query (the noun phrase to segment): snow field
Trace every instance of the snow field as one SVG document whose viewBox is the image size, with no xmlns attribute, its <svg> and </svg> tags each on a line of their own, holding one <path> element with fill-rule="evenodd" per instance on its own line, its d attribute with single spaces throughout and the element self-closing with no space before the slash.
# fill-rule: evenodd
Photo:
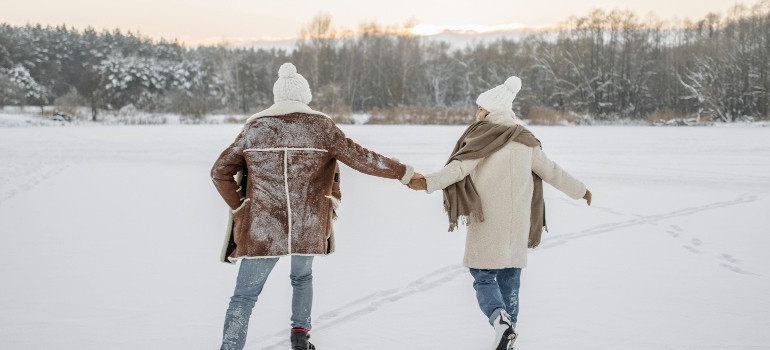
<svg viewBox="0 0 770 350">
<path fill-rule="evenodd" d="M 540 248 L 530 251 L 530 266 L 523 271 L 517 349 L 770 349 L 770 336 L 763 330 L 770 322 L 770 258 L 766 252 L 770 246 L 770 139 L 766 128 L 532 127 L 550 158 L 588 185 L 594 195 L 594 207 L 572 200 L 546 185 L 549 230 Z M 234 286 L 237 268 L 216 262 L 225 225 L 225 205 L 210 182 L 208 171 L 218 155 L 237 135 L 237 125 L 153 126 L 0 129 L 0 281 L 0 349 L 217 349 L 225 310 Z M 449 233 L 439 194 L 427 195 L 409 190 L 395 181 L 368 177 L 343 166 L 340 218 L 336 226 L 338 253 L 316 260 L 313 341 L 321 349 L 486 349 L 493 332 L 476 305 L 470 274 L 461 265 L 465 231 Z M 433 172 L 443 165 L 463 126 L 341 126 L 349 136 L 366 147 L 415 166 L 418 172 Z M 291 290 L 287 259 L 280 260 L 254 310 L 246 349 L 287 349 Z"/>
</svg>

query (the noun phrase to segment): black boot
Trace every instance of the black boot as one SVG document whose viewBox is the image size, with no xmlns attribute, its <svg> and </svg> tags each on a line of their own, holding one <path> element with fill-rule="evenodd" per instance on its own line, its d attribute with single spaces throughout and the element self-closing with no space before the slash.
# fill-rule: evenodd
<svg viewBox="0 0 770 350">
<path fill-rule="evenodd" d="M 306 332 L 296 331 L 292 331 L 291 334 L 291 340 L 292 350 L 315 350 L 315 346 L 307 340 L 310 338 L 310 334 Z"/>
</svg>

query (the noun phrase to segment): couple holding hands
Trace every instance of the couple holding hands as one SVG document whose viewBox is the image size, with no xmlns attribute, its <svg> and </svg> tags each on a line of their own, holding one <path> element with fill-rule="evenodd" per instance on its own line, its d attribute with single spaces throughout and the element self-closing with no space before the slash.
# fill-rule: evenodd
<svg viewBox="0 0 770 350">
<path fill-rule="evenodd" d="M 328 116 L 309 107 L 312 96 L 308 83 L 289 62 L 279 68 L 279 77 L 273 88 L 275 105 L 250 117 L 236 139 L 218 158 L 210 173 L 217 189 L 230 208 L 231 218 L 220 259 L 227 263 L 241 262 L 235 289 L 226 314 L 221 349 L 240 349 L 244 348 L 251 312 L 271 271 L 280 257 L 291 256 L 292 312 L 290 337 L 292 350 L 316 349 L 309 341 L 313 295 L 312 280 L 312 264 L 314 256 L 325 256 L 335 251 L 335 239 L 332 225 L 341 199 L 338 160 L 361 173 L 398 180 L 412 189 L 430 193 L 443 189 L 444 206 L 449 218 L 449 230 L 455 230 L 460 221 L 468 225 L 464 262 L 473 277 L 479 306 L 495 330 L 494 344 L 489 349 L 511 349 L 515 340 L 521 270 L 527 265 L 527 249 L 537 247 L 546 224 L 542 181 L 547 182 L 574 199 L 584 198 L 590 206 L 591 195 L 586 186 L 563 170 L 543 153 L 539 140 L 522 125 L 512 110 L 512 103 L 521 86 L 521 79 L 514 77 L 478 96 L 476 120 L 458 140 L 446 165 L 437 172 L 422 176 L 410 166 L 366 149 L 346 137 Z"/>
</svg>

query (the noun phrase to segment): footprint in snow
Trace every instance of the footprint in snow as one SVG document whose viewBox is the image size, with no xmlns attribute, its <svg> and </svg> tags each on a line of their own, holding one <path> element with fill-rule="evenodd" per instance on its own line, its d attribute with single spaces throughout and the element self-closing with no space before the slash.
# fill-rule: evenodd
<svg viewBox="0 0 770 350">
<path fill-rule="evenodd" d="M 698 250 L 690 246 L 684 246 L 685 249 L 690 250 L 688 251 L 698 254 L 702 253 Z"/>
<path fill-rule="evenodd" d="M 702 243 L 702 241 L 696 238 L 695 238 L 691 240 L 691 243 L 696 246 L 700 246 Z"/>
<path fill-rule="evenodd" d="M 729 270 L 740 274 L 751 275 L 757 275 L 755 274 L 750 272 L 742 269 L 740 267 L 728 265 L 728 264 L 719 265 Z"/>
<path fill-rule="evenodd" d="M 735 258 L 731 255 L 727 254 L 721 254 L 721 258 L 731 263 L 737 264 L 741 264 L 743 262 L 739 259 Z"/>
</svg>

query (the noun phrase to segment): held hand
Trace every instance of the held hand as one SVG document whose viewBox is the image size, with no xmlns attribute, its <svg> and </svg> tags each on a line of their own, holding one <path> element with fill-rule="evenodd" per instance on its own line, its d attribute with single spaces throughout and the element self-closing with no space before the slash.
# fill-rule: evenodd
<svg viewBox="0 0 770 350">
<path fill-rule="evenodd" d="M 422 179 L 425 177 L 422 174 L 415 172 L 412 177 L 411 180 Z"/>
<path fill-rule="evenodd" d="M 586 200 L 588 205 L 590 206 L 591 205 L 592 197 L 592 192 L 591 194 L 590 190 L 586 190 L 586 192 L 583 198 L 584 199 Z"/>
<path fill-rule="evenodd" d="M 418 191 L 421 190 L 427 190 L 427 184 L 425 179 L 424 178 L 420 178 L 418 179 L 412 179 L 408 185 L 407 185 L 410 189 Z"/>
</svg>

